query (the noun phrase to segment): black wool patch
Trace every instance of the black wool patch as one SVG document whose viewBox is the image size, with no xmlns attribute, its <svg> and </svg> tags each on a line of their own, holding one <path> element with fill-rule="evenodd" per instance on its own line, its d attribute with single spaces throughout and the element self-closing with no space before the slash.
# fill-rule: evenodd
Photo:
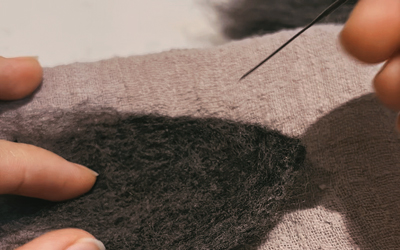
<svg viewBox="0 0 400 250">
<path fill-rule="evenodd" d="M 45 127 L 29 135 L 18 135 L 17 140 L 32 143 L 46 148 L 71 161 L 87 166 L 100 174 L 94 188 L 88 193 L 74 200 L 60 203 L 32 202 L 30 212 L 23 211 L 15 205 L 11 212 L 12 220 L 0 215 L 1 227 L 20 231 L 28 228 L 37 228 L 49 230 L 70 227 L 85 229 L 104 243 L 109 249 L 256 249 L 283 214 L 283 207 L 290 197 L 291 187 L 297 172 L 301 169 L 305 156 L 305 150 L 298 139 L 289 138 L 277 132 L 261 126 L 216 119 L 198 119 L 187 117 L 172 118 L 153 115 L 131 115 L 73 114 L 76 125 L 55 136 L 46 134 Z"/>
</svg>

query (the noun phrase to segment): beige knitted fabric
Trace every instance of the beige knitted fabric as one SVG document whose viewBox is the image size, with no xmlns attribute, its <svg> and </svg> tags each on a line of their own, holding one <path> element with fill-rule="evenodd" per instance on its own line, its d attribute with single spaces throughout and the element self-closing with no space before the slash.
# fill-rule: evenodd
<svg viewBox="0 0 400 250">
<path fill-rule="evenodd" d="M 85 64 L 81 63 L 44 69 L 44 84 L 32 98 L 17 102 L 0 104 L 0 137 L 7 138 L 7 130 L 20 126 L 14 122 L 15 117 L 44 113 L 55 109 L 70 110 L 81 104 L 95 108 L 100 106 L 112 107 L 122 111 L 171 115 L 210 116 L 263 124 L 279 130 L 290 136 L 300 136 L 307 148 L 307 175 L 298 197 L 298 207 L 294 207 L 270 233 L 262 249 L 400 249 L 400 142 L 394 128 L 395 114 L 384 108 L 372 95 L 371 81 L 378 68 L 357 63 L 342 52 L 337 39 L 341 26 L 321 25 L 312 28 L 243 81 L 238 82 L 240 76 L 292 36 L 295 31 L 284 31 L 271 35 L 234 42 L 214 48 L 193 50 L 175 50 L 158 54 L 115 59 Z M 48 130 L 63 130 L 59 123 Z M 41 121 L 25 121 L 33 126 Z"/>
</svg>

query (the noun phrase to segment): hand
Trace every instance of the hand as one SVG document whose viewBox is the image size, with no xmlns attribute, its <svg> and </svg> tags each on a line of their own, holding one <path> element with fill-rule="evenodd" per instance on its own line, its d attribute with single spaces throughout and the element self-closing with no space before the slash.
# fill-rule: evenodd
<svg viewBox="0 0 400 250">
<path fill-rule="evenodd" d="M 46 150 L 30 145 L 0 140 L 0 194 L 13 194 L 33 197 L 45 199 L 53 201 L 60 201 L 76 197 L 90 190 L 95 183 L 97 174 L 88 168 L 75 164 L 71 163 L 60 157 Z M 7 59 L 0 56 L 0 100 L 15 100 L 28 96 L 38 87 L 42 80 L 42 68 L 36 59 L 32 58 L 13 58 Z M 66 250 L 92 249 L 95 250 L 105 249 L 101 242 L 98 241 L 89 233 L 79 229 L 62 229 L 45 234 L 21 247 L 16 250 Z M 80 244 L 81 248 L 76 244 Z"/>
<path fill-rule="evenodd" d="M 381 70 L 374 79 L 374 85 L 377 96 L 386 106 L 400 112 L 400 0 L 360 0 L 346 24 L 340 36 L 343 47 L 352 55 L 363 62 L 370 63 L 377 63 L 387 61 Z M 398 121 L 398 126 L 400 129 L 400 124 Z"/>
</svg>

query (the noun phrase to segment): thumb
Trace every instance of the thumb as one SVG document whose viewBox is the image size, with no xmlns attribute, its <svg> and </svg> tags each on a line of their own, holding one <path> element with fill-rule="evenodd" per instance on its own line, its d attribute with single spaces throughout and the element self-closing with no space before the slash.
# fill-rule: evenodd
<svg viewBox="0 0 400 250">
<path fill-rule="evenodd" d="M 363 0 L 358 2 L 342 31 L 340 36 L 340 40 L 345 50 L 358 59 L 367 63 L 377 63 L 385 61 L 399 51 L 400 47 L 400 17 L 399 13 L 400 7 L 400 1 L 396 0 L 387 0 L 383 1 L 379 0 Z"/>
<path fill-rule="evenodd" d="M 78 229 L 68 228 L 70 229 L 63 229 L 50 232 L 43 235 L 20 247 L 15 250 L 105 250 L 104 244 L 97 240 L 92 235 L 85 231 Z"/>
<path fill-rule="evenodd" d="M 38 87 L 42 80 L 43 74 L 43 70 L 36 58 L 30 57 L 9 58 L 5 58 L 0 56 L 0 100 L 15 100 L 23 98 L 29 95 Z"/>
</svg>

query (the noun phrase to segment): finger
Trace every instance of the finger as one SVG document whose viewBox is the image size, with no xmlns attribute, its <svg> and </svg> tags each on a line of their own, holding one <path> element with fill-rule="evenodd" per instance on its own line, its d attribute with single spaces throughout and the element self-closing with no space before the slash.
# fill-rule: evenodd
<svg viewBox="0 0 400 250">
<path fill-rule="evenodd" d="M 0 57 L 0 100 L 14 100 L 23 98 L 29 95 L 38 87 L 42 80 L 43 71 L 38 61 L 34 58 L 30 57 L 8 58 Z"/>
<path fill-rule="evenodd" d="M 349 53 L 358 59 L 367 63 L 376 63 L 384 61 L 391 57 L 396 52 L 400 49 L 400 0 L 360 0 L 359 2 L 353 11 L 341 33 L 340 38 L 342 45 Z"/>
<path fill-rule="evenodd" d="M 382 69 L 377 75 L 374 80 L 374 86 L 377 97 L 388 107 L 399 112 L 400 108 L 400 53 L 392 58 L 386 62 Z"/>
<path fill-rule="evenodd" d="M 69 162 L 57 155 L 46 150 L 30 145 L 0 140 L 0 194 L 14 194 L 39 198 L 55 201 L 60 201 L 76 197 L 85 193 L 91 189 L 95 182 L 97 174 L 93 171 L 85 167 L 75 164 Z"/>
<path fill-rule="evenodd" d="M 105 250 L 104 244 L 97 240 L 89 233 L 79 229 L 74 229 L 63 229 L 47 233 L 20 247 L 15 250 Z"/>
</svg>

